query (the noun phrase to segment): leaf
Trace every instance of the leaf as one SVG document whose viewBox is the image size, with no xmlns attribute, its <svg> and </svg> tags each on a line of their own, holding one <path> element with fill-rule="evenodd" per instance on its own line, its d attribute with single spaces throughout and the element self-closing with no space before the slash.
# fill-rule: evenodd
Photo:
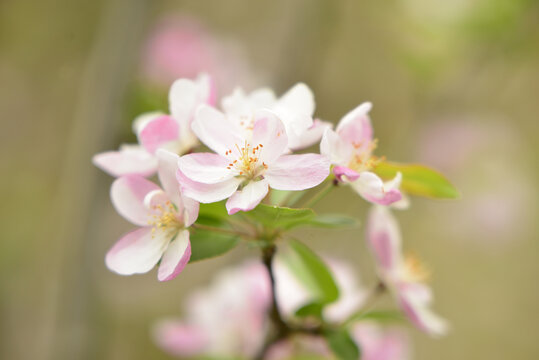
<svg viewBox="0 0 539 360">
<path fill-rule="evenodd" d="M 338 329 L 336 330 L 330 330 L 325 332 L 325 337 L 331 349 L 338 359 L 345 360 L 355 360 L 359 359 L 361 354 L 360 350 L 358 346 L 351 337 L 349 333 L 344 329 Z"/>
<path fill-rule="evenodd" d="M 232 235 L 199 229 L 191 231 L 190 239 L 192 255 L 191 253 L 190 263 L 192 262 L 214 257 L 219 256 L 229 251 L 235 247 L 239 241 L 239 237 Z"/>
<path fill-rule="evenodd" d="M 401 185 L 401 189 L 410 194 L 414 195 L 440 199 L 457 199 L 460 195 L 458 191 L 442 174 L 435 170 L 425 166 L 416 164 L 404 164 L 388 162 L 381 162 L 372 170 L 384 180 L 389 180 L 394 178 L 397 172 L 401 172 L 403 177 Z"/>
<path fill-rule="evenodd" d="M 372 311 L 365 313 L 357 314 L 351 317 L 349 321 L 352 322 L 360 321 L 371 320 L 382 323 L 388 323 L 401 322 L 405 321 L 405 318 L 401 312 L 392 310 L 385 311 Z"/>
<path fill-rule="evenodd" d="M 359 221 L 355 218 L 348 216 L 336 214 L 324 214 L 322 215 L 318 215 L 305 224 L 309 226 L 328 228 L 350 227 L 359 226 Z"/>
<path fill-rule="evenodd" d="M 312 251 L 305 245 L 295 239 L 289 242 L 289 251 L 285 252 L 283 256 L 285 263 L 296 277 L 303 284 L 313 297 L 313 302 L 317 302 L 323 304 L 331 303 L 338 299 L 339 295 L 339 290 L 329 270 L 322 260 Z"/>
<path fill-rule="evenodd" d="M 255 209 L 245 213 L 246 216 L 256 221 L 269 228 L 286 230 L 306 224 L 313 218 L 316 217 L 314 211 L 310 209 L 298 209 L 283 207 L 264 205 L 266 204 L 260 204 Z"/>
<path fill-rule="evenodd" d="M 323 305 L 317 302 L 312 302 L 300 307 L 297 311 L 296 309 L 295 315 L 302 318 L 309 317 L 314 317 L 320 319 L 322 318 L 323 306 Z"/>
<path fill-rule="evenodd" d="M 306 191 L 292 191 L 278 190 L 272 189 L 270 193 L 270 200 L 271 204 L 279 206 L 291 206 L 296 203 L 299 199 L 305 195 Z"/>
<path fill-rule="evenodd" d="M 230 217 L 227 212 L 225 207 L 224 200 L 220 202 L 211 203 L 207 204 L 201 203 L 199 210 L 199 220 L 202 216 L 203 219 L 212 219 L 217 220 L 221 222 L 226 222 Z"/>
</svg>

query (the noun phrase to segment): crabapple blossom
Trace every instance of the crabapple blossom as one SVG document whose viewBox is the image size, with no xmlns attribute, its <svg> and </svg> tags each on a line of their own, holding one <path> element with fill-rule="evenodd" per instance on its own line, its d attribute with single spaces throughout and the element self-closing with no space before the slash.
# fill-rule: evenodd
<svg viewBox="0 0 539 360">
<path fill-rule="evenodd" d="M 126 175 L 115 180 L 111 188 L 111 196 L 112 202 L 118 212 L 126 219 L 132 223 L 139 226 L 139 228 L 123 236 L 109 251 L 106 256 L 106 264 L 109 269 L 122 275 L 129 275 L 149 272 L 159 261 L 158 280 L 163 281 L 171 280 L 181 272 L 189 260 L 191 253 L 188 228 L 198 217 L 199 204 L 181 193 L 175 175 L 177 168 L 178 155 L 161 149 L 156 152 L 158 163 L 158 176 L 163 187 L 162 189 L 152 182 L 139 175 Z"/>
<path fill-rule="evenodd" d="M 229 214 L 250 210 L 257 206 L 266 195 L 269 187 L 279 190 L 304 190 L 320 184 L 329 174 L 329 162 L 327 158 L 318 154 L 287 155 L 288 138 L 283 124 L 276 114 L 264 109 L 255 112 L 252 132 L 252 136 L 248 137 L 231 121 L 222 113 L 209 106 L 201 106 L 191 128 L 201 141 L 217 153 L 195 153 L 182 156 L 179 161 L 178 179 L 186 195 L 202 203 L 210 203 L 228 198 L 226 205 Z"/>
<path fill-rule="evenodd" d="M 371 103 L 366 102 L 358 106 L 343 117 L 337 126 L 335 131 L 331 129 L 325 129 L 320 146 L 321 153 L 329 158 L 334 166 L 333 171 L 338 180 L 349 183 L 356 192 L 365 199 L 370 202 L 382 205 L 389 205 L 400 200 L 402 196 L 398 188 L 400 181 L 400 175 L 392 182 L 385 184 L 380 177 L 371 171 L 380 160 L 371 154 L 376 147 L 377 141 L 373 137 L 373 131 L 368 114 L 372 107 Z"/>
<path fill-rule="evenodd" d="M 152 332 L 155 343 L 165 351 L 173 355 L 186 357 L 201 356 L 224 356 L 250 358 L 257 354 L 262 347 L 265 336 L 269 330 L 266 318 L 271 300 L 271 285 L 267 271 L 261 263 L 248 261 L 240 265 L 221 272 L 210 287 L 192 293 L 187 300 L 185 319 L 165 319 L 156 323 Z M 352 339 L 362 346 L 362 357 L 368 360 L 408 360 L 408 339 L 396 329 L 383 330 L 370 322 L 352 325 Z M 332 354 L 322 336 L 296 336 L 291 339 L 284 340 L 272 345 L 264 359 L 284 359 L 291 358 L 299 352 L 328 357 Z M 350 305 L 361 306 L 358 296 L 363 299 L 365 293 L 354 279 L 352 270 L 348 264 L 331 260 L 330 265 L 344 298 L 332 306 L 336 313 L 350 315 L 353 311 Z M 297 310 L 302 305 L 287 292 L 294 288 L 286 285 L 277 292 L 277 301 L 281 309 Z M 277 287 L 281 282 L 298 287 L 294 291 L 302 291 L 302 287 L 281 261 L 275 263 L 278 276 Z M 345 318 L 340 315 L 330 318 L 336 322 Z M 304 291 L 304 297 L 306 301 L 309 295 Z"/>
<path fill-rule="evenodd" d="M 192 132 L 190 127 L 196 108 L 203 103 L 215 103 L 215 93 L 210 77 L 202 73 L 195 81 L 187 79 L 177 79 L 170 88 L 169 96 L 170 110 L 171 115 L 167 115 L 160 112 L 154 112 L 143 114 L 136 118 L 133 123 L 133 130 L 138 137 L 139 145 L 122 145 L 118 151 L 110 151 L 97 154 L 93 157 L 93 163 L 102 170 L 115 177 L 137 174 L 146 177 L 153 175 L 157 169 L 157 159 L 155 155 L 157 149 L 162 148 L 181 155 L 197 145 L 198 141 Z"/>
<path fill-rule="evenodd" d="M 208 288 L 196 291 L 188 297 L 186 307 L 186 316 L 185 320 L 165 319 L 157 323 L 153 329 L 153 337 L 158 346 L 170 354 L 187 357 L 204 355 L 225 356 L 252 358 L 259 350 L 263 343 L 267 328 L 266 313 L 271 300 L 270 281 L 266 270 L 260 263 L 249 261 L 238 266 L 222 271 Z"/>
<path fill-rule="evenodd" d="M 425 283 L 428 273 L 418 260 L 414 257 L 403 258 L 401 246 L 402 241 L 399 227 L 397 222 L 387 207 L 375 206 L 370 210 L 367 232 L 367 239 L 375 258 L 379 274 L 384 283 L 394 295 L 401 308 L 410 321 L 419 329 L 434 336 L 444 335 L 448 329 L 446 321 L 431 311 L 432 294 L 431 290 Z"/>
<path fill-rule="evenodd" d="M 247 94 L 240 88 L 236 88 L 232 94 L 222 99 L 222 107 L 225 113 L 245 134 L 247 138 L 254 127 L 254 114 L 257 109 L 264 108 L 270 109 L 281 119 L 285 127 L 289 142 L 288 147 L 292 150 L 297 150 L 305 148 L 314 144 L 320 140 L 325 129 L 331 127 L 330 123 L 322 121 L 318 119 L 313 120 L 313 116 L 315 108 L 314 95 L 308 86 L 303 83 L 297 83 L 278 99 L 270 88 L 261 88 Z"/>
</svg>

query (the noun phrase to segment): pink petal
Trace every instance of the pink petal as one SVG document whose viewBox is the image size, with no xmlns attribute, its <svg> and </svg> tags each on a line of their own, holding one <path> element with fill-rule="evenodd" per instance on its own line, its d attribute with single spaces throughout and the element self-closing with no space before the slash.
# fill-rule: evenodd
<svg viewBox="0 0 539 360">
<path fill-rule="evenodd" d="M 404 288 L 398 293 L 400 305 L 405 314 L 412 323 L 415 326 L 420 330 L 425 332 L 433 336 L 441 336 L 446 334 L 449 328 L 447 322 L 442 318 L 433 312 L 429 307 L 429 302 L 425 301 L 425 297 L 423 293 L 417 293 L 411 288 Z"/>
<path fill-rule="evenodd" d="M 236 144 L 243 145 L 244 140 L 240 135 L 241 133 L 234 123 L 227 119 L 224 114 L 209 106 L 205 105 L 201 105 L 198 109 L 194 120 L 191 126 L 193 131 L 204 144 L 217 153 L 224 156 L 228 150 L 232 150 Z"/>
<path fill-rule="evenodd" d="M 288 140 L 284 125 L 274 113 L 266 110 L 258 110 L 255 116 L 256 120 L 253 130 L 252 145 L 255 147 L 260 144 L 263 146 L 260 153 L 260 160 L 267 164 L 271 163 L 284 153 L 288 145 Z"/>
<path fill-rule="evenodd" d="M 329 174 L 329 170 L 330 164 L 328 158 L 324 156 L 316 154 L 302 154 L 300 155 L 284 155 L 271 164 L 265 174 L 265 178 L 268 180 L 270 187 L 279 190 L 302 190 L 314 187 L 326 179 Z"/>
<path fill-rule="evenodd" d="M 373 203 L 386 206 L 401 200 L 402 195 L 398 189 L 385 189 L 384 183 L 375 173 L 365 171 L 360 173 L 360 177 L 356 181 L 351 183 L 351 185 L 356 192 L 366 200 Z"/>
<path fill-rule="evenodd" d="M 306 148 L 319 142 L 325 130 L 332 127 L 331 123 L 315 119 L 313 125 L 301 134 L 299 137 L 289 138 L 289 148 L 293 150 L 300 150 Z"/>
<path fill-rule="evenodd" d="M 155 190 L 161 190 L 157 185 L 142 177 L 137 175 L 129 175 L 118 178 L 114 181 L 111 187 L 111 199 L 114 206 L 118 213 L 126 219 L 134 224 L 141 226 L 146 226 L 148 223 L 150 212 L 146 206 L 144 200 L 147 194 Z"/>
<path fill-rule="evenodd" d="M 179 136 L 179 125 L 172 117 L 165 115 L 161 116 L 149 121 L 143 128 L 138 135 L 140 142 L 148 152 L 153 153 L 159 148 L 167 146 L 171 142 L 177 140 Z"/>
<path fill-rule="evenodd" d="M 133 120 L 132 127 L 133 132 L 138 136 L 139 134 L 148 123 L 153 120 L 161 116 L 165 115 L 167 115 L 160 111 L 152 111 L 154 112 L 149 112 L 143 113 L 139 115 Z"/>
<path fill-rule="evenodd" d="M 153 331 L 153 337 L 160 348 L 174 356 L 189 357 L 201 355 L 206 351 L 209 339 L 205 330 L 195 326 L 182 324 L 181 322 L 170 320 L 158 322 Z"/>
<path fill-rule="evenodd" d="M 158 272 L 158 281 L 167 281 L 174 278 L 182 271 L 189 261 L 191 254 L 191 247 L 189 239 L 189 231 L 185 230 L 181 230 L 174 240 L 170 242 L 162 257 Z"/>
<path fill-rule="evenodd" d="M 358 179 L 360 175 L 355 171 L 351 169 L 344 166 L 336 166 L 333 168 L 333 172 L 339 181 L 344 182 L 352 182 Z"/>
<path fill-rule="evenodd" d="M 374 254 L 378 267 L 383 273 L 388 275 L 397 272 L 402 263 L 402 252 L 401 247 L 402 241 L 399 227 L 396 220 L 387 208 L 379 206 L 374 206 L 369 213 L 367 229 L 367 240 Z"/>
<path fill-rule="evenodd" d="M 251 181 L 245 186 L 240 190 L 236 191 L 228 200 L 226 204 L 227 211 L 231 215 L 236 213 L 241 210 L 242 211 L 248 211 L 254 209 L 266 195 L 268 192 L 268 182 L 265 180 L 258 181 Z"/>
<path fill-rule="evenodd" d="M 155 158 L 145 150 L 136 146 L 125 146 L 119 151 L 112 151 L 96 154 L 92 159 L 93 164 L 110 175 L 117 177 L 135 174 L 140 175 L 145 177 L 150 176 L 155 173 L 157 166 L 157 162 Z"/>
<path fill-rule="evenodd" d="M 147 227 L 140 228 L 125 235 L 108 251 L 105 261 L 108 268 L 117 273 L 123 275 L 130 275 L 138 273 L 145 273 L 152 269 L 158 262 L 166 248 L 170 239 L 166 232 L 160 232 L 152 233 L 152 228 Z"/>
<path fill-rule="evenodd" d="M 178 182 L 176 178 L 176 173 L 178 169 L 178 164 L 179 156 L 176 154 L 164 149 L 158 149 L 155 156 L 158 158 L 158 174 L 159 180 L 165 192 L 173 203 L 178 207 L 180 213 L 183 209 L 180 190 Z"/>
<path fill-rule="evenodd" d="M 324 132 L 321 142 L 320 146 L 320 150 L 321 154 L 329 158 L 332 164 L 344 166 L 348 165 L 354 153 L 353 145 L 343 140 L 334 130 L 328 128 Z"/>
<path fill-rule="evenodd" d="M 179 129 L 181 134 L 186 134 L 191 133 L 191 125 L 197 109 L 199 105 L 213 101 L 214 89 L 211 78 L 206 74 L 203 73 L 194 81 L 187 79 L 177 79 L 172 85 L 169 92 L 169 96 L 170 112 L 172 116 L 179 124 Z"/>
<path fill-rule="evenodd" d="M 184 195 L 202 203 L 210 203 L 219 201 L 227 198 L 234 193 L 241 182 L 241 180 L 233 177 L 220 183 L 210 184 L 206 184 L 194 181 L 190 179 L 179 170 L 176 175 L 179 182 L 181 190 Z"/>
<path fill-rule="evenodd" d="M 372 103 L 366 102 L 358 106 L 343 117 L 339 123 L 336 129 L 337 132 L 342 139 L 352 144 L 361 144 L 368 145 L 373 139 L 373 131 L 368 114 L 372 107 Z"/>
<path fill-rule="evenodd" d="M 410 360 L 409 340 L 405 333 L 396 329 L 378 326 L 373 323 L 363 322 L 355 324 L 352 328 L 352 336 L 361 348 L 362 352 L 361 360 Z"/>
<path fill-rule="evenodd" d="M 231 178 L 234 174 L 229 168 L 230 160 L 223 156 L 211 153 L 193 153 L 181 157 L 178 163 L 180 170 L 189 178 L 194 181 L 210 184 L 222 182 Z"/>
</svg>

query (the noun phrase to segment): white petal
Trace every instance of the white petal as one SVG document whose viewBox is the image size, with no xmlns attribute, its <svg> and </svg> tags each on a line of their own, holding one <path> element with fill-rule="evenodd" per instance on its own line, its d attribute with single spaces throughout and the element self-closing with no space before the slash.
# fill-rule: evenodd
<svg viewBox="0 0 539 360">
<path fill-rule="evenodd" d="M 270 187 L 279 190 L 302 190 L 314 187 L 326 179 L 329 174 L 329 170 L 330 164 L 328 158 L 322 155 L 316 154 L 301 154 L 299 155 L 283 155 L 272 164 L 268 168 L 264 176 L 268 180 Z"/>
<path fill-rule="evenodd" d="M 220 183 L 210 184 L 199 183 L 190 179 L 179 170 L 177 173 L 177 178 L 180 184 L 181 190 L 184 195 L 202 203 L 210 203 L 219 201 L 227 198 L 235 192 L 242 180 L 234 177 Z"/>
<path fill-rule="evenodd" d="M 145 273 L 152 269 L 158 262 L 166 248 L 170 239 L 166 233 L 157 231 L 153 236 L 151 228 L 147 227 L 138 229 L 127 234 L 118 241 L 107 253 L 105 261 L 108 268 L 117 273 L 123 275 L 130 275 L 138 273 Z"/>
<path fill-rule="evenodd" d="M 288 138 L 283 124 L 279 118 L 273 113 L 267 110 L 259 110 L 256 114 L 256 121 L 254 125 L 252 142 L 253 147 L 261 145 L 263 146 L 260 151 L 260 161 L 270 164 L 274 161 L 286 151 L 288 144 Z"/>
<path fill-rule="evenodd" d="M 189 238 L 189 232 L 186 230 L 181 230 L 174 240 L 170 242 L 162 257 L 158 272 L 158 281 L 167 281 L 172 279 L 178 275 L 182 271 L 189 261 L 191 254 L 191 248 Z"/>
<path fill-rule="evenodd" d="M 111 187 L 111 199 L 114 206 L 118 213 L 134 224 L 141 226 L 146 226 L 148 223 L 150 212 L 146 206 L 144 200 L 147 194 L 155 190 L 161 190 L 157 185 L 142 177 L 137 175 L 131 175 L 118 178 L 113 183 Z"/>
<path fill-rule="evenodd" d="M 338 134 L 333 130 L 329 128 L 325 130 L 321 140 L 320 149 L 321 153 L 330 159 L 331 163 L 336 165 L 347 166 L 353 156 L 354 150 L 353 146 L 349 143 L 340 138 Z"/>
<path fill-rule="evenodd" d="M 208 184 L 218 183 L 226 180 L 234 176 L 233 169 L 230 169 L 230 160 L 223 156 L 211 153 L 194 153 L 192 154 L 185 155 L 179 158 L 179 167 L 184 174 L 192 180 Z"/>
<path fill-rule="evenodd" d="M 92 159 L 93 164 L 113 177 L 137 174 L 145 177 L 150 176 L 155 173 L 157 166 L 157 162 L 156 158 L 141 147 L 136 145 L 123 145 L 120 149 L 120 151 L 112 151 L 96 154 Z"/>
<path fill-rule="evenodd" d="M 241 146 L 244 144 L 244 140 L 241 135 L 242 134 L 235 124 L 228 120 L 223 113 L 207 105 L 201 105 L 198 109 L 194 120 L 191 127 L 193 131 L 204 144 L 217 153 L 224 156 L 228 150 L 232 150 L 236 144 Z"/>
<path fill-rule="evenodd" d="M 266 195 L 268 192 L 268 182 L 265 180 L 261 180 L 259 181 L 252 181 L 250 182 L 240 190 L 236 191 L 229 199 L 226 204 L 227 209 L 229 214 L 233 214 L 239 211 L 248 211 L 254 209 Z"/>
</svg>

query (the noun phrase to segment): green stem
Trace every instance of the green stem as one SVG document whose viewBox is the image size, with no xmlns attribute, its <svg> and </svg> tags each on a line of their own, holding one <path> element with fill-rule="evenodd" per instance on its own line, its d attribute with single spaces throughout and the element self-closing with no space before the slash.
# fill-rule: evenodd
<svg viewBox="0 0 539 360">
<path fill-rule="evenodd" d="M 332 180 L 327 182 L 325 186 L 316 194 L 307 201 L 302 207 L 308 208 L 312 207 L 319 201 L 323 198 L 336 187 L 338 186 L 338 181 L 335 179 Z"/>
<path fill-rule="evenodd" d="M 386 287 L 383 282 L 379 282 L 376 287 L 372 289 L 367 298 L 364 304 L 361 309 L 351 315 L 346 319 L 342 325 L 346 326 L 355 321 L 359 319 L 370 311 L 375 304 L 379 299 L 381 295 L 383 295 L 386 291 Z"/>
</svg>

